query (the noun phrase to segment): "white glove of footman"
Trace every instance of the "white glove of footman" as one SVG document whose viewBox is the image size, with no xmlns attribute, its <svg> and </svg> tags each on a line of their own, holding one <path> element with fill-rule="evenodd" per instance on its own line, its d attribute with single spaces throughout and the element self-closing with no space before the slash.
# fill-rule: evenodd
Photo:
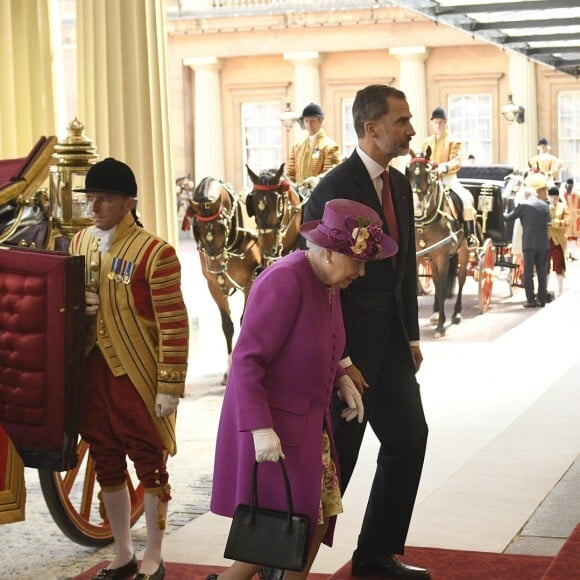
<svg viewBox="0 0 580 580">
<path fill-rule="evenodd" d="M 98 294 L 94 292 L 89 291 L 85 291 L 85 300 L 86 306 L 85 311 L 87 316 L 91 316 L 95 315 L 98 311 L 100 303 L 100 299 Z"/>
<path fill-rule="evenodd" d="M 158 418 L 166 417 L 176 412 L 179 402 L 179 396 L 171 394 L 158 393 L 156 396 L 155 405 L 155 413 Z"/>
<path fill-rule="evenodd" d="M 338 397 L 348 406 L 342 411 L 341 415 L 347 422 L 350 421 L 356 417 L 359 423 L 362 423 L 364 415 L 364 408 L 361 395 L 356 388 L 353 382 L 348 375 L 343 375 L 337 380 L 338 392 Z"/>
<path fill-rule="evenodd" d="M 252 432 L 254 443 L 256 461 L 259 462 L 269 461 L 276 462 L 281 458 L 285 459 L 280 440 L 276 432 L 271 428 L 253 430 Z"/>
</svg>

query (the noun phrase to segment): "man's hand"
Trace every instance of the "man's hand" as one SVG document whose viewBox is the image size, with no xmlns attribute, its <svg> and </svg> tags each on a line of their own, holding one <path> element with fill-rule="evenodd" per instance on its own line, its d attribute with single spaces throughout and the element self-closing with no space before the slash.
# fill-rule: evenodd
<svg viewBox="0 0 580 580">
<path fill-rule="evenodd" d="M 87 316 L 92 316 L 97 314 L 99 307 L 100 303 L 100 299 L 98 293 L 86 290 L 85 293 L 85 300 L 86 306 L 85 311 Z"/>
<path fill-rule="evenodd" d="M 155 405 L 155 413 L 158 418 L 166 417 L 176 412 L 179 402 L 179 396 L 171 394 L 158 393 L 156 396 Z"/>
<path fill-rule="evenodd" d="M 255 452 L 255 458 L 257 462 L 269 461 L 276 462 L 281 458 L 286 458 L 282 450 L 280 439 L 276 433 L 272 428 L 252 430 Z"/>
<path fill-rule="evenodd" d="M 364 407 L 361 395 L 348 375 L 343 375 L 337 380 L 338 396 L 347 406 L 341 413 L 341 417 L 344 418 L 347 422 L 350 421 L 356 417 L 359 423 L 362 423 L 364 415 Z"/>
<path fill-rule="evenodd" d="M 349 377 L 353 382 L 355 387 L 360 394 L 362 394 L 364 390 L 369 387 L 368 383 L 367 383 L 362 374 L 356 365 L 352 364 L 344 369 Z"/>
<path fill-rule="evenodd" d="M 420 347 L 417 345 L 411 345 L 411 352 L 415 367 L 417 373 L 419 370 L 423 360 L 423 356 Z"/>
<path fill-rule="evenodd" d="M 446 163 L 439 163 L 437 166 L 437 173 L 440 174 L 444 174 L 448 172 L 448 167 Z"/>
</svg>

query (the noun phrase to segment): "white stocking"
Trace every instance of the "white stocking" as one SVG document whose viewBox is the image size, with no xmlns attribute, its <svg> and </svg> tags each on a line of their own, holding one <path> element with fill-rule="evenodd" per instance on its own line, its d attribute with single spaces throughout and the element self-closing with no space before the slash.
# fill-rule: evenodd
<svg viewBox="0 0 580 580">
<path fill-rule="evenodd" d="M 559 274 L 556 275 L 558 286 L 558 296 L 561 296 L 563 289 L 564 276 Z"/>
<path fill-rule="evenodd" d="M 108 567 L 113 569 L 121 567 L 128 563 L 132 559 L 134 552 L 130 530 L 130 519 L 131 505 L 128 487 L 124 486 L 123 488 L 112 492 L 102 492 L 102 499 L 113 536 L 114 542 L 115 557 Z"/>
<path fill-rule="evenodd" d="M 147 533 L 147 542 L 139 572 L 146 574 L 154 574 L 160 565 L 161 557 L 161 551 L 164 529 L 160 529 L 159 523 L 161 519 L 165 521 L 167 512 L 168 502 L 161 502 L 159 496 L 146 492 L 144 495 L 144 507 L 146 519 Z"/>
</svg>

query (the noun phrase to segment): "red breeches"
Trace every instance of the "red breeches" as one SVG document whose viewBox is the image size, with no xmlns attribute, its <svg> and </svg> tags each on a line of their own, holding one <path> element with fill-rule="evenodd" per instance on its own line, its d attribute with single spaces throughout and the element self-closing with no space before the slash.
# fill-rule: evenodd
<svg viewBox="0 0 580 580">
<path fill-rule="evenodd" d="M 99 350 L 95 348 L 87 359 L 86 370 L 86 388 L 82 409 L 81 436 L 89 445 L 89 451 L 95 463 L 97 478 L 102 488 L 117 487 L 125 482 L 127 477 L 127 456 L 133 461 L 137 475 L 146 488 L 154 488 L 165 485 L 168 480 L 166 465 L 166 455 L 161 439 L 152 419 L 140 395 L 126 374 L 115 378 Z"/>
<path fill-rule="evenodd" d="M 565 273 L 565 259 L 563 249 L 560 245 L 556 245 L 551 239 L 550 242 L 550 247 L 548 265 L 548 274 L 552 268 L 554 272 L 561 275 Z"/>
</svg>

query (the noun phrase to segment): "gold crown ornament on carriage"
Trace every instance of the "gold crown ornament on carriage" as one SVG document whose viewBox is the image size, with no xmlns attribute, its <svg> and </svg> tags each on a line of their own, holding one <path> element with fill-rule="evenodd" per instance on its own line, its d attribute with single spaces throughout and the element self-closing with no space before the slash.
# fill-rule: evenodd
<svg viewBox="0 0 580 580">
<path fill-rule="evenodd" d="M 49 248 L 67 252 L 70 240 L 78 230 L 93 224 L 87 204 L 85 192 L 76 191 L 84 186 L 87 172 L 96 162 L 98 158 L 97 149 L 92 140 L 85 135 L 84 126 L 76 117 L 67 127 L 67 136 L 57 142 L 53 156 L 55 161 L 50 167 L 49 172 L 50 218 L 50 239 Z"/>
</svg>

